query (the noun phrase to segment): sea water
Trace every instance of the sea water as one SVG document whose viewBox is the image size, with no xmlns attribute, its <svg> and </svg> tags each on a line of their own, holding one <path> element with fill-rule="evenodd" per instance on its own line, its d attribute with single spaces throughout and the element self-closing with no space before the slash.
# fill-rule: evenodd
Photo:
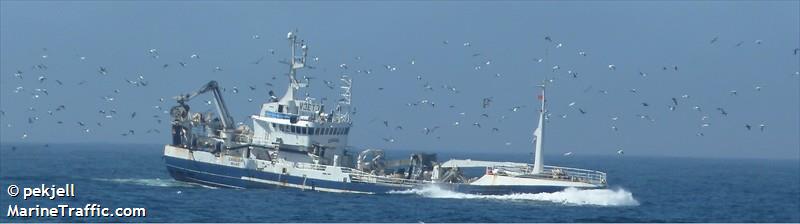
<svg viewBox="0 0 800 224">
<path fill-rule="evenodd" d="M 173 180 L 167 172 L 162 159 L 162 145 L 70 144 L 33 145 L 3 144 L 0 148 L 0 182 L 4 190 L 0 198 L 0 223 L 15 222 L 311 222 L 800 222 L 800 160 L 716 159 L 621 156 L 547 156 L 547 164 L 600 170 L 608 173 L 609 189 L 587 190 L 570 189 L 552 193 L 500 195 L 477 195 L 452 192 L 433 187 L 411 190 L 390 192 L 384 195 L 369 195 L 314 192 L 283 188 L 243 190 L 207 187 Z M 147 216 L 134 218 L 35 218 L 7 217 L 8 205 L 52 207 L 62 204 L 79 207 L 95 202 L 106 208 L 137 207 L 147 208 Z M 11 185 L 28 186 L 75 184 L 75 197 L 51 200 L 38 198 L 23 200 L 19 197 L 10 197 L 5 190 Z M 477 153 L 451 153 L 440 153 L 439 160 L 455 157 L 462 158 L 520 161 L 531 156 L 525 152 L 517 154 Z M 388 151 L 390 156 L 404 159 L 408 152 Z"/>
</svg>

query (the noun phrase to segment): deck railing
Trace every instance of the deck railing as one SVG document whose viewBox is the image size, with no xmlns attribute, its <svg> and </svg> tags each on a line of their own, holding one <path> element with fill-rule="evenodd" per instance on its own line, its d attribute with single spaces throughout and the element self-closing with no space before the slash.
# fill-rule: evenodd
<svg viewBox="0 0 800 224">
<path fill-rule="evenodd" d="M 552 179 L 573 181 L 606 186 L 606 173 L 598 171 L 585 169 L 573 168 L 567 167 L 549 166 L 545 165 L 540 173 L 536 174 L 533 174 L 533 165 L 528 165 L 526 166 L 498 166 L 492 168 L 498 169 L 501 171 L 523 176 L 527 176 Z"/>
</svg>

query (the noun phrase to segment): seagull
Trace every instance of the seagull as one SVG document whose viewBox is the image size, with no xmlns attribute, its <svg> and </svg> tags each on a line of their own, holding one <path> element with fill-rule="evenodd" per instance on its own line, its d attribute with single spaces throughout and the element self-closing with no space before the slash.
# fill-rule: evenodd
<svg viewBox="0 0 800 224">
<path fill-rule="evenodd" d="M 618 131 L 618 130 L 617 126 L 613 126 L 611 127 L 613 131 Z"/>
<path fill-rule="evenodd" d="M 39 83 L 43 83 L 45 79 L 46 81 L 47 79 L 47 77 L 45 77 L 42 75 L 43 76 L 39 76 L 38 81 L 39 79 Z"/>
<path fill-rule="evenodd" d="M 473 123 L 473 126 L 478 126 L 476 127 L 481 128 L 481 125 L 477 122 Z"/>
<path fill-rule="evenodd" d="M 766 126 L 766 125 L 762 123 L 762 124 L 759 125 L 760 131 L 763 132 Z"/>
<path fill-rule="evenodd" d="M 147 51 L 150 53 L 151 57 L 156 58 L 156 59 L 159 58 L 159 53 L 158 55 L 157 49 L 154 48 Z"/>
<path fill-rule="evenodd" d="M 748 131 L 751 130 L 752 126 L 749 124 L 745 124 L 745 126 Z"/>
<path fill-rule="evenodd" d="M 423 128 L 423 132 L 424 131 L 426 135 L 428 135 L 440 127 L 436 126 L 432 128 L 426 128 L 428 127 Z"/>
<path fill-rule="evenodd" d="M 100 65 L 98 72 L 102 75 L 107 75 L 107 69 L 105 67 L 101 66 Z"/>
<path fill-rule="evenodd" d="M 384 120 L 383 123 L 385 126 L 386 127 L 388 128 L 389 124 L 388 125 L 388 121 Z"/>
<path fill-rule="evenodd" d="M 383 138 L 384 141 L 391 143 L 395 142 L 395 139 L 393 138 Z"/>
<path fill-rule="evenodd" d="M 609 64 L 608 66 L 609 70 L 616 70 L 616 66 L 613 64 Z"/>
<path fill-rule="evenodd" d="M 717 110 L 719 110 L 723 116 L 727 116 L 729 114 L 722 108 L 718 107 Z"/>
<path fill-rule="evenodd" d="M 677 106 L 678 104 L 677 99 L 673 97 L 671 98 L 672 100 L 674 105 Z"/>
<path fill-rule="evenodd" d="M 568 156 L 572 155 L 572 152 L 567 152 L 562 155 L 564 156 Z"/>
<path fill-rule="evenodd" d="M 733 96 L 737 95 L 738 92 L 736 90 L 732 90 L 728 92 L 731 93 L 729 94 Z"/>
<path fill-rule="evenodd" d="M 620 149 L 616 151 L 617 154 L 621 155 L 625 154 L 624 153 L 623 149 Z"/>
<path fill-rule="evenodd" d="M 760 86 L 755 86 L 755 88 L 753 88 L 757 91 L 759 91 L 763 88 Z"/>
<path fill-rule="evenodd" d="M 586 52 L 581 50 L 581 51 L 578 52 L 578 55 L 582 56 L 586 56 L 587 55 Z"/>
<path fill-rule="evenodd" d="M 741 41 L 739 42 L 734 46 L 738 47 L 741 46 L 744 42 L 745 41 Z"/>
<path fill-rule="evenodd" d="M 482 108 L 484 108 L 484 109 L 489 107 L 492 100 L 490 99 L 492 98 L 483 98 L 482 103 Z"/>
<path fill-rule="evenodd" d="M 334 89 L 335 86 L 333 82 L 331 81 L 325 80 L 323 81 L 326 86 L 331 89 Z"/>
<path fill-rule="evenodd" d="M 264 58 L 264 56 L 261 56 L 260 58 L 255 61 L 251 62 L 251 64 L 260 64 L 260 63 Z"/>
<path fill-rule="evenodd" d="M 582 114 L 585 114 L 588 113 L 581 108 L 579 108 L 579 112 Z"/>
<path fill-rule="evenodd" d="M 760 45 L 760 43 L 761 45 L 763 41 L 759 39 L 760 40 L 755 40 L 755 43 Z"/>
</svg>

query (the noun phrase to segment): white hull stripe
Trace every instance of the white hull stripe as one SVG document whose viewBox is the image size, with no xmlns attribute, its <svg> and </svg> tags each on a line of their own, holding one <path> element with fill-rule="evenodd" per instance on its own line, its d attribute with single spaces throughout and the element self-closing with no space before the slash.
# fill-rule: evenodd
<svg viewBox="0 0 800 224">
<path fill-rule="evenodd" d="M 277 181 L 266 180 L 257 178 L 247 177 L 241 177 L 241 179 L 249 181 L 257 182 L 275 185 L 280 186 L 285 186 L 297 188 L 305 190 L 312 190 L 311 186 L 305 186 L 297 184 L 279 182 Z M 371 194 L 375 193 L 358 191 L 345 190 L 329 188 L 318 187 L 314 187 L 313 190 L 325 192 L 346 193 L 352 193 Z"/>
</svg>

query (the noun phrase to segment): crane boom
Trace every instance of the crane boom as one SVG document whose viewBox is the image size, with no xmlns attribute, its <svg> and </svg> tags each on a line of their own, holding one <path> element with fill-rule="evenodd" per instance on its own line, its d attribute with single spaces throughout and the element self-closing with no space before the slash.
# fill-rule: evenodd
<svg viewBox="0 0 800 224">
<path fill-rule="evenodd" d="M 211 91 L 214 97 L 215 102 L 217 111 L 221 118 L 223 129 L 228 130 L 233 129 L 233 120 L 229 113 L 225 103 L 223 99 L 217 82 L 212 80 L 206 84 L 201 88 L 193 93 L 179 96 L 177 98 L 178 103 L 182 105 L 186 102 L 199 95 Z"/>
</svg>

